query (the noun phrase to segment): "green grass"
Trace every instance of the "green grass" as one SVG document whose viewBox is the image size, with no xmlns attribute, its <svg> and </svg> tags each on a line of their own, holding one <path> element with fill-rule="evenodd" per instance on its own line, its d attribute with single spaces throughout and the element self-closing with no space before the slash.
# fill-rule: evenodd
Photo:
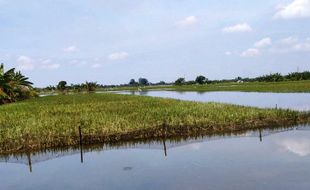
<svg viewBox="0 0 310 190">
<path fill-rule="evenodd" d="M 262 109 L 214 103 L 199 103 L 169 99 L 113 94 L 76 94 L 74 95 L 64 95 L 44 97 L 6 105 L 0 106 L 0 153 L 38 149 L 71 145 L 76 145 L 79 143 L 78 126 L 81 125 L 83 136 L 83 142 L 87 144 L 99 142 L 115 142 L 121 140 L 133 140 L 137 139 L 175 136 L 182 135 L 188 135 L 202 133 L 225 132 L 247 129 L 252 129 L 270 126 L 280 126 L 294 124 L 309 121 L 309 114 L 286 110 L 266 109 Z"/>
<path fill-rule="evenodd" d="M 273 82 L 258 82 L 238 83 L 234 82 L 224 83 L 213 84 L 201 85 L 190 85 L 174 86 L 176 85 L 170 86 L 149 86 L 140 88 L 144 90 L 156 90 L 160 89 L 164 90 L 183 91 L 199 91 L 203 92 L 212 91 L 233 91 L 256 92 L 310 92 L 310 83 L 309 79 L 304 81 L 295 81 Z M 113 88 L 107 89 L 112 91 L 125 90 L 137 90 L 139 87 L 119 87 L 117 88 Z"/>
</svg>

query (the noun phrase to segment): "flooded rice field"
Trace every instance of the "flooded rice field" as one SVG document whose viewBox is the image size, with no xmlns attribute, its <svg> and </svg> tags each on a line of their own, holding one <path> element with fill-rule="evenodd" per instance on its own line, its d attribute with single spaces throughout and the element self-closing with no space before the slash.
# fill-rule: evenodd
<svg viewBox="0 0 310 190">
<path fill-rule="evenodd" d="M 234 134 L 228 134 L 181 139 L 160 139 L 143 142 L 128 142 L 115 145 L 96 145 L 89 147 L 75 147 L 64 149 L 47 150 L 39 152 L 0 156 L 0 177 L 1 189 L 7 190 L 12 189 L 20 190 L 41 189 L 49 190 L 64 189 L 103 189 L 116 190 L 120 189 L 149 190 L 161 190 L 220 189 L 309 189 L 310 183 L 310 125 L 301 125 L 289 128 L 271 129 L 241 132 Z"/>
</svg>

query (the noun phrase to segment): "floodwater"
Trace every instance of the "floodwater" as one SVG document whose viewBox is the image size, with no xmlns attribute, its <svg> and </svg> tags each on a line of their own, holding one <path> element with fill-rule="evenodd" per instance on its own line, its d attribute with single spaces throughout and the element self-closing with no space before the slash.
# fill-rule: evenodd
<svg viewBox="0 0 310 190">
<path fill-rule="evenodd" d="M 310 125 L 302 125 L 288 128 L 241 132 L 236 134 L 183 139 L 164 139 L 145 142 L 128 143 L 117 145 L 101 145 L 79 148 L 80 147 L 57 150 L 48 150 L 41 152 L 18 155 L 0 155 L 0 190 L 31 190 L 36 189 L 53 190 L 66 189 L 80 190 L 84 189 L 133 190 L 213 190 L 229 189 L 244 190 L 252 189 L 271 190 L 277 189 L 286 190 L 310 190 Z"/>
<path fill-rule="evenodd" d="M 301 111 L 310 111 L 310 93 L 270 93 L 248 92 L 189 92 L 167 91 L 139 91 L 141 92 L 130 91 L 116 92 L 122 94 L 128 94 L 148 96 L 158 97 L 171 98 L 183 100 L 195 101 L 204 102 L 214 102 L 227 103 L 248 106 L 252 106 L 262 108 L 279 108 L 296 110 Z"/>
</svg>

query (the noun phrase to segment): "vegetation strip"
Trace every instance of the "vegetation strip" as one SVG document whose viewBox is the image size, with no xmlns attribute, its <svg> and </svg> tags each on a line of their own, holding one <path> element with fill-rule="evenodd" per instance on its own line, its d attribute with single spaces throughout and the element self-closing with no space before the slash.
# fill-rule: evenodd
<svg viewBox="0 0 310 190">
<path fill-rule="evenodd" d="M 73 95 L 63 95 L 43 97 L 1 106 L 0 109 L 0 153 L 4 153 L 72 145 L 79 145 L 79 139 L 78 127 L 80 126 L 83 136 L 83 144 L 90 144 L 100 142 L 116 142 L 122 140 L 131 140 L 157 137 L 196 134 L 202 133 L 225 132 L 273 126 L 282 126 L 308 122 L 310 121 L 310 114 L 306 113 L 287 110 L 271 109 L 263 109 L 232 105 L 215 103 L 200 103 L 159 98 L 112 94 L 75 94 Z"/>
<path fill-rule="evenodd" d="M 294 81 L 272 82 L 248 82 L 242 83 L 232 82 L 228 82 L 209 84 L 205 84 L 199 85 L 195 84 L 189 85 L 167 85 L 155 86 L 133 87 L 119 87 L 104 89 L 97 89 L 100 90 L 105 90 L 116 91 L 129 90 L 133 91 L 142 90 L 160 90 L 183 91 L 195 91 L 199 92 L 222 91 L 231 91 L 254 92 L 264 92 L 287 93 L 303 92 L 310 93 L 310 80 L 305 80 L 303 81 Z"/>
</svg>

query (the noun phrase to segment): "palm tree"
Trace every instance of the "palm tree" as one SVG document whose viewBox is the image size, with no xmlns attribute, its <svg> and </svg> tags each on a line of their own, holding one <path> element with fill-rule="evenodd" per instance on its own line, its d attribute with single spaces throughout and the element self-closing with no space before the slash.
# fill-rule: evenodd
<svg viewBox="0 0 310 190">
<path fill-rule="evenodd" d="M 11 100 L 11 96 L 14 94 L 14 90 L 11 84 L 12 80 L 12 69 L 6 72 L 4 72 L 4 67 L 2 63 L 0 66 L 0 99 L 2 103 L 5 103 L 5 101 L 9 101 Z"/>
<path fill-rule="evenodd" d="M 97 86 L 97 82 L 88 82 L 86 81 L 85 85 L 87 92 L 91 92 L 95 91 Z"/>
<path fill-rule="evenodd" d="M 15 68 L 13 68 L 5 72 L 4 71 L 4 66 L 2 63 L 0 66 L 0 104 L 17 101 L 17 100 L 26 98 L 31 95 L 29 93 L 31 89 L 32 91 L 32 83 L 28 81 L 28 78 L 23 75 L 19 72 L 15 72 Z"/>
<path fill-rule="evenodd" d="M 30 78 L 23 76 L 25 75 L 22 75 L 20 71 L 15 73 L 14 74 L 14 78 L 17 85 L 25 86 L 30 87 L 32 87 L 33 83 L 28 81 L 29 79 Z"/>
</svg>

